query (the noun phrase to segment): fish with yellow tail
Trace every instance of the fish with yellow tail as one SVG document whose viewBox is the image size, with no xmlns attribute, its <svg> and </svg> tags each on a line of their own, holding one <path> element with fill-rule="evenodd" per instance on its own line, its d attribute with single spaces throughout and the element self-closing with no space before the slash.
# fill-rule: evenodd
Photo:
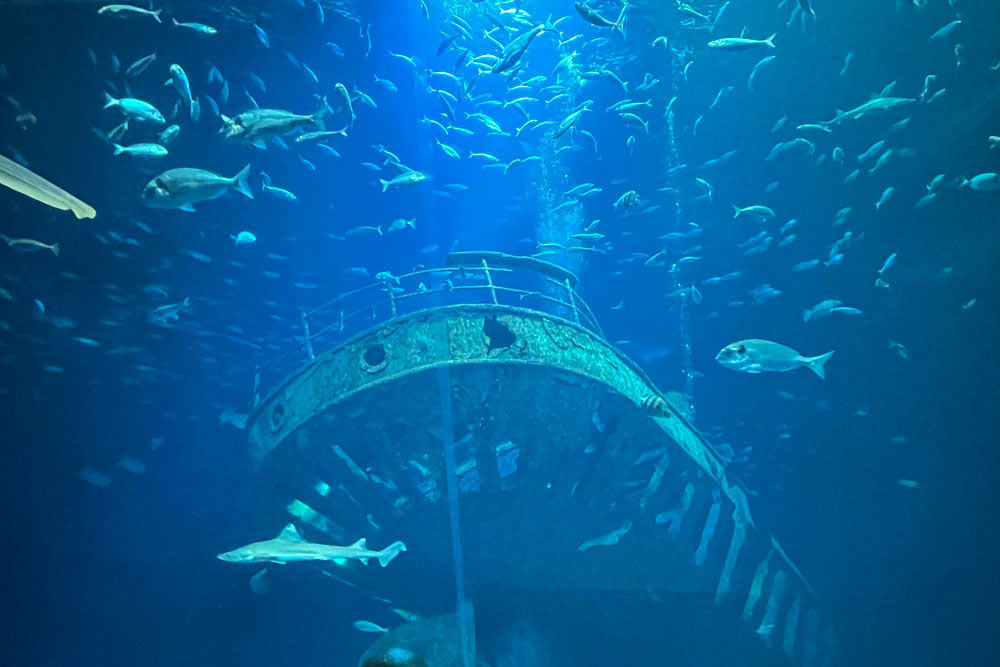
<svg viewBox="0 0 1000 667">
<path fill-rule="evenodd" d="M 806 366 L 821 378 L 825 380 L 825 364 L 833 355 L 834 351 L 814 357 L 806 357 L 793 349 L 775 342 L 758 339 L 746 339 L 729 344 L 718 353 L 715 359 L 721 365 L 739 371 L 754 374 L 765 372 L 781 372 L 794 370 Z"/>
<path fill-rule="evenodd" d="M 369 550 L 366 545 L 366 538 L 362 538 L 350 545 L 344 546 L 318 544 L 305 541 L 298 532 L 293 524 L 288 524 L 276 537 L 269 540 L 254 543 L 216 556 L 221 560 L 228 562 L 247 563 L 271 562 L 281 564 L 291 562 L 314 561 L 358 560 L 365 564 L 372 558 L 376 558 L 381 566 L 385 567 L 401 552 L 406 551 L 406 545 L 399 540 L 379 551 Z"/>
</svg>

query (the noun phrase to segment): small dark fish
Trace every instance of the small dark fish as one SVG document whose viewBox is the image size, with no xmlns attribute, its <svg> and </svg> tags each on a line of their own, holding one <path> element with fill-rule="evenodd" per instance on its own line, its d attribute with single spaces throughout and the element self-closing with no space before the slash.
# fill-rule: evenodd
<svg viewBox="0 0 1000 667">
<path fill-rule="evenodd" d="M 448 49 L 458 38 L 462 36 L 460 32 L 447 38 L 442 41 L 439 45 L 437 49 L 437 55 L 440 56 L 444 54 Z"/>
<path fill-rule="evenodd" d="M 126 70 L 126 77 L 133 78 L 139 76 L 156 60 L 157 55 L 154 51 L 154 53 L 139 59 L 132 63 Z"/>
</svg>

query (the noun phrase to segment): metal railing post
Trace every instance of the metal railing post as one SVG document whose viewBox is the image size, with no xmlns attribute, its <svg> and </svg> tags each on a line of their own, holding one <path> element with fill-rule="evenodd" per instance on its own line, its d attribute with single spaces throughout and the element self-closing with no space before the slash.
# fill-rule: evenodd
<svg viewBox="0 0 1000 667">
<path fill-rule="evenodd" d="M 304 332 L 305 347 L 310 361 L 316 358 L 315 357 L 310 334 L 308 319 L 304 311 L 300 311 L 302 325 Z"/>
<path fill-rule="evenodd" d="M 489 290 L 490 290 L 492 301 L 494 305 L 499 305 L 493 281 L 488 265 L 485 259 L 482 259 L 481 262 L 484 272 Z"/>
<path fill-rule="evenodd" d="M 577 307 L 575 299 L 575 294 L 570 284 L 569 279 L 565 279 L 564 284 L 567 291 L 570 305 L 574 315 L 577 325 L 581 324 L 581 320 L 578 308 Z"/>
<path fill-rule="evenodd" d="M 394 319 L 397 315 L 397 311 L 394 292 L 393 294 L 391 283 L 385 283 L 385 288 L 388 295 L 391 315 Z"/>
<path fill-rule="evenodd" d="M 256 408 L 260 403 L 260 390 L 261 382 L 260 367 L 258 366 L 255 370 L 254 378 L 253 395 L 253 407 Z"/>
</svg>

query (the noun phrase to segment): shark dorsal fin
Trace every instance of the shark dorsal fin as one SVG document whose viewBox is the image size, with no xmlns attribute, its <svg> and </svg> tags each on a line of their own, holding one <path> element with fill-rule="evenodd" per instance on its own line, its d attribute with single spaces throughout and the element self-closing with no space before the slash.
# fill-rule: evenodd
<svg viewBox="0 0 1000 667">
<path fill-rule="evenodd" d="M 351 548 L 367 549 L 366 542 L 366 538 L 361 538 L 354 543 L 348 546 Z"/>
<path fill-rule="evenodd" d="M 285 527 L 279 534 L 276 539 L 294 542 L 305 542 L 293 524 L 289 523 Z"/>
</svg>

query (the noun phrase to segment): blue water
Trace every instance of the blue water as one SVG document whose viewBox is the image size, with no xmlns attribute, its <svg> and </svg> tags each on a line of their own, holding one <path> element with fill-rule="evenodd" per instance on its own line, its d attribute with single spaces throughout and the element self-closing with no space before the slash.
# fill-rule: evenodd
<svg viewBox="0 0 1000 667">
<path fill-rule="evenodd" d="M 548 78 L 525 91 L 509 93 L 505 75 L 482 74 L 467 97 L 446 77 L 427 79 L 424 67 L 451 72 L 462 48 L 493 54 L 487 12 L 520 29 L 493 1 L 444 3 L 471 23 L 474 34 L 436 56 L 441 37 L 457 33 L 440 1 L 428 0 L 429 20 L 415 0 L 366 2 L 318 17 L 314 4 L 277 0 L 221 9 L 180 1 L 164 6 L 163 21 L 97 15 L 97 3 L 0 4 L 0 90 L 33 114 L 33 122 L 0 100 L 0 154 L 16 159 L 98 209 L 96 220 L 78 220 L 8 190 L 0 191 L 0 234 L 60 243 L 60 256 L 0 249 L 0 387 L 0 506 L 4 510 L 3 654 L 8 665 L 160 665 L 353 664 L 372 639 L 350 624 L 385 611 L 366 596 L 303 569 L 285 568 L 265 596 L 250 595 L 247 571 L 216 560 L 214 555 L 281 528 L 259 522 L 261 498 L 243 432 L 218 420 L 223 411 L 251 409 L 255 368 L 297 343 L 300 313 L 370 282 L 377 272 L 441 266 L 450 250 L 494 250 L 529 256 L 599 220 L 597 250 L 541 255 L 578 273 L 582 292 L 608 336 L 662 388 L 690 391 L 695 424 L 730 461 L 727 470 L 750 490 L 755 520 L 774 534 L 815 590 L 838 635 L 839 665 L 996 665 L 998 522 L 993 506 L 996 454 L 997 193 L 957 187 L 962 178 L 1000 169 L 987 137 L 1000 133 L 996 120 L 1000 22 L 991 2 L 930 0 L 921 9 L 815 0 L 816 21 L 787 23 L 795 2 L 733 1 L 713 32 L 683 26 L 668 2 L 634 2 L 625 35 L 587 24 L 567 1 L 523 0 L 524 27 L 559 17 L 565 48 L 546 32 L 528 48 L 518 79 Z M 511 618 L 527 618 L 540 655 L 524 665 L 735 665 L 743 642 L 679 620 L 672 633 L 649 621 L 649 600 L 544 592 L 519 598 L 513 585 L 479 610 L 484 642 Z M 259 106 L 312 114 L 323 95 L 335 107 L 337 81 L 371 95 L 377 109 L 354 99 L 355 126 L 327 141 L 339 158 L 307 143 L 257 149 L 223 142 L 207 96 L 229 117 Z M 232 193 L 189 212 L 145 208 L 138 195 L 149 180 L 169 167 L 200 167 L 231 177 L 250 162 L 254 200 Z M 116 158 L 104 138 L 122 115 L 102 108 L 105 90 L 123 94 L 126 87 L 182 127 L 164 159 Z M 593 100 L 576 129 L 559 138 L 552 153 L 551 125 L 516 137 L 494 135 L 467 113 L 486 112 L 511 134 L 526 121 L 515 109 L 481 104 L 487 99 L 552 98 L 556 62 L 575 49 L 581 73 L 607 67 L 628 83 L 628 94 L 608 76 L 578 80 L 570 103 L 527 102 L 530 117 L 558 124 L 576 105 Z M 811 356 L 835 349 L 825 381 L 804 369 L 786 373 L 741 374 L 714 363 L 721 347 L 746 337 L 779 341 Z M 857 106 L 895 80 L 894 97 L 917 98 L 929 73 L 942 97 L 821 131 L 795 129 Z M 397 174 L 374 147 L 380 144 L 433 181 L 383 194 L 377 181 Z M 181 63 L 202 106 L 199 122 L 186 118 L 166 80 L 170 63 Z M 897 153 L 884 168 L 844 184 L 860 153 L 883 138 Z M 775 48 L 727 54 L 704 46 L 710 39 L 738 36 L 745 25 L 749 38 L 776 34 Z M 452 581 L 443 581 L 408 591 L 409 600 L 443 612 L 453 603 Z M 459 95 L 454 124 L 473 132 L 443 134 L 421 119 L 450 124 L 429 84 Z M 835 298 L 863 313 L 803 323 L 802 310 Z M 572 212 L 552 212 L 570 188 L 588 181 L 603 189 Z M 626 97 L 652 105 L 637 109 L 649 132 L 604 109 Z M 192 305 L 166 328 L 148 321 L 150 310 L 188 298 Z M 772 146 L 797 136 L 815 143 L 815 156 L 797 148 L 767 162 Z M 777 219 L 761 223 L 732 213 L 732 205 L 768 205 Z M 510 160 L 545 154 L 545 159 L 489 170 L 470 150 Z M 386 226 L 415 217 L 415 229 L 344 236 L 355 226 Z M 261 171 L 298 198 L 286 202 L 261 192 Z M 170 17 L 214 25 L 214 37 L 172 28 Z M 913 207 L 937 173 L 947 176 L 930 206 Z M 765 251 L 747 255 L 741 244 L 765 229 L 772 240 Z M 127 79 L 128 64 L 155 51 L 158 57 L 145 73 Z M 228 102 L 206 76 L 214 65 L 229 83 Z M 886 290 L 873 285 L 884 260 L 895 252 Z M 129 128 L 128 143 L 155 140 L 158 129 Z M 831 246 L 848 232 L 841 262 L 826 266 Z M 630 189 L 641 201 L 626 213 L 612 204 Z M 766 284 L 781 294 L 758 305 L 750 292 Z M 930 34 L 959 16 L 956 32 L 929 43 Z M 776 58 L 761 67 L 751 93 L 746 77 L 766 54 Z M 794 217 L 794 241 L 782 246 L 781 225 Z M 673 144 L 663 112 L 675 95 Z M 236 247 L 230 237 L 247 229 L 257 243 Z M 694 7 L 714 18 L 722 3 L 698 3 Z M 895 193 L 879 211 L 873 205 L 889 185 Z M 447 157 L 434 139 L 458 149 L 462 159 Z M 327 129 L 345 126 L 345 114 L 334 111 Z M 317 83 L 285 54 L 286 50 L 316 73 Z M 476 70 L 466 62 L 459 74 L 469 86 Z M 680 242 L 656 237 L 701 229 Z M 712 199 L 704 199 L 696 175 L 712 185 Z M 252 23 L 268 32 L 270 48 L 258 41 Z M 396 93 L 376 86 L 374 76 L 395 82 Z M 647 72 L 660 84 L 636 92 Z M 791 269 L 811 258 L 822 263 L 809 271 Z M 891 350 L 890 341 L 905 344 L 908 360 Z M 830 157 L 837 145 L 846 152 L 843 166 Z M 419 71 L 389 52 L 416 57 Z M 619 4 L 592 5 L 612 17 Z M 643 264 L 662 249 L 665 261 Z"/>
</svg>

